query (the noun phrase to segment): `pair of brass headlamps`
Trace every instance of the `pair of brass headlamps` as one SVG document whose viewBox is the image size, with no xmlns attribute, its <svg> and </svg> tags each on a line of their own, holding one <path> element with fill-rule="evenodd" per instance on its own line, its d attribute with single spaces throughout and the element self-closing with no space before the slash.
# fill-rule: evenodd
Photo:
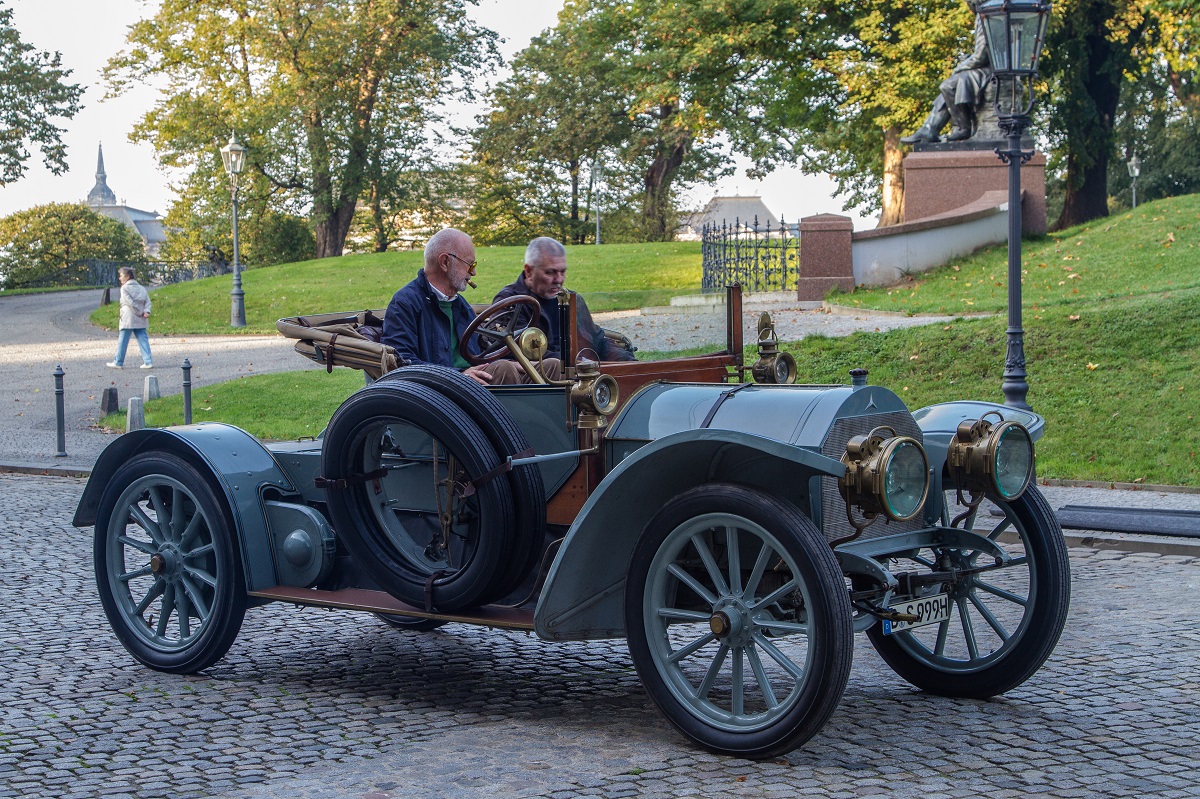
<svg viewBox="0 0 1200 799">
<path fill-rule="evenodd" d="M 911 437 L 898 435 L 891 427 L 880 426 L 866 434 L 851 438 L 841 459 L 847 471 L 838 481 L 840 493 L 847 502 L 847 514 L 851 524 L 860 532 L 881 515 L 891 521 L 906 521 L 916 517 L 922 510 L 929 492 L 930 477 L 928 460 L 922 445 Z M 970 504 L 975 506 L 987 493 L 1008 502 L 1017 498 L 1029 487 L 1034 471 L 1034 453 L 1032 440 L 1026 428 L 1018 423 L 1001 419 L 984 418 L 960 423 L 948 447 L 947 462 L 952 482 L 971 495 Z M 864 518 L 856 520 L 850 510 L 856 506 Z"/>
</svg>

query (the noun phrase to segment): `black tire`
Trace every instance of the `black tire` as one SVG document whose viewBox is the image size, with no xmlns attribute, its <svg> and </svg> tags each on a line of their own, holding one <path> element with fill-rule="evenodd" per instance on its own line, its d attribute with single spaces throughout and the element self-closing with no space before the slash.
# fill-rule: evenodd
<svg viewBox="0 0 1200 799">
<path fill-rule="evenodd" d="M 377 617 L 390 627 L 394 629 L 412 632 L 427 632 L 438 628 L 448 623 L 446 620 L 404 616 L 394 614 L 376 613 Z"/>
<path fill-rule="evenodd" d="M 699 745 L 716 753 L 749 758 L 772 757 L 791 750 L 820 731 L 838 705 L 851 671 L 853 636 L 849 598 L 840 569 L 823 535 L 794 505 L 756 490 L 732 484 L 702 485 L 672 499 L 648 522 L 633 552 L 625 592 L 626 627 L 631 656 L 648 694 L 676 728 Z M 739 553 L 732 565 L 729 553 Z"/>
<path fill-rule="evenodd" d="M 965 526 L 994 539 L 1013 559 L 1010 566 L 964 576 L 951 586 L 951 616 L 950 620 L 886 636 L 878 623 L 867 632 L 877 652 L 898 675 L 921 689 L 938 695 L 984 699 L 1003 693 L 1027 681 L 1052 653 L 1066 621 L 1070 596 L 1070 571 L 1067 547 L 1055 515 L 1038 490 L 1032 486 L 1011 503 L 992 497 L 987 498 L 1004 515 L 992 516 L 986 501 Z M 899 563 L 899 571 L 925 571 L 940 558 L 961 570 L 991 565 L 993 557 L 976 550 L 924 550 Z M 948 492 L 947 506 L 954 510 L 954 492 Z"/>
<path fill-rule="evenodd" d="M 176 673 L 196 673 L 225 656 L 240 630 L 246 607 L 245 583 L 227 500 L 199 470 L 170 453 L 154 452 L 140 455 L 120 467 L 106 486 L 98 507 L 94 535 L 94 570 L 102 607 L 118 639 L 136 660 L 153 669 Z"/>
<path fill-rule="evenodd" d="M 478 425 L 502 459 L 522 453 L 531 448 L 527 437 L 500 402 L 484 387 L 452 368 L 429 364 L 418 364 L 395 370 L 381 378 L 381 382 L 394 380 L 411 381 L 438 391 L 456 404 Z M 513 575 L 513 582 L 501 594 L 506 596 L 518 587 L 538 565 L 543 550 L 545 535 L 546 497 L 540 469 L 535 464 L 514 467 L 508 474 L 516 512 L 515 539 L 510 554 L 511 561 L 504 569 Z"/>
<path fill-rule="evenodd" d="M 345 486 L 326 489 L 330 520 L 354 560 L 381 588 L 411 605 L 424 608 L 428 596 L 433 610 L 450 611 L 486 604 L 500 598 L 513 579 L 508 556 L 514 540 L 514 509 L 508 480 L 494 479 L 483 482 L 472 495 L 458 500 L 451 530 L 443 530 L 438 513 L 439 498 L 444 509 L 451 501 L 444 489 L 435 492 L 435 479 L 444 479 L 450 455 L 456 463 L 455 481 L 461 483 L 479 478 L 499 465 L 498 456 L 480 429 L 459 407 L 428 387 L 405 381 L 388 381 L 363 388 L 344 402 L 331 419 L 322 443 L 322 475 L 331 481 L 346 480 Z M 390 466 L 384 477 L 364 481 L 363 476 Z M 437 453 L 437 478 L 431 457 Z"/>
</svg>

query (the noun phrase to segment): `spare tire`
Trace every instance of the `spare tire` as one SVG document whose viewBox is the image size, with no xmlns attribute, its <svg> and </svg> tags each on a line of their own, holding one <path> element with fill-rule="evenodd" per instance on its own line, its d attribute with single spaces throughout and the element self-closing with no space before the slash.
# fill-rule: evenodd
<svg viewBox="0 0 1200 799">
<path fill-rule="evenodd" d="M 482 430 L 502 460 L 508 457 L 518 457 L 530 450 L 530 444 L 524 432 L 501 403 L 486 388 L 455 369 L 433 364 L 416 364 L 393 371 L 384 376 L 380 382 L 396 380 L 409 381 L 435 389 L 458 405 Z M 504 592 L 506 596 L 518 587 L 536 567 L 541 557 L 545 542 L 546 497 L 541 471 L 535 464 L 513 467 L 508 474 L 516 511 L 515 539 L 510 555 L 513 584 Z"/>
<path fill-rule="evenodd" d="M 330 520 L 355 562 L 385 591 L 412 605 L 445 612 L 486 604 L 504 596 L 514 577 L 510 572 L 515 510 L 508 480 L 483 478 L 502 463 L 482 430 L 454 403 L 430 388 L 407 381 L 389 381 L 368 386 L 352 395 L 335 412 L 323 437 L 321 463 Z"/>
</svg>

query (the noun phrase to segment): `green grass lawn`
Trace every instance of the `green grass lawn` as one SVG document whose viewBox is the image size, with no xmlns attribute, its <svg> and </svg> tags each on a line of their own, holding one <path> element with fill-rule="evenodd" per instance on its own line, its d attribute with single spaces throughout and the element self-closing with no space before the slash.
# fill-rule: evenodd
<svg viewBox="0 0 1200 799">
<path fill-rule="evenodd" d="M 1023 306 L 1027 315 L 1049 314 L 1070 315 L 1078 308 L 1100 301 L 1200 286 L 1200 194 L 1144 204 L 1134 210 L 1022 243 L 1022 282 Z M 831 296 L 830 300 L 840 305 L 914 313 L 950 313 L 999 312 L 1007 308 L 1007 247 L 1003 245 L 985 249 L 941 268 L 910 277 L 898 286 L 856 290 L 852 293 Z"/>
<path fill-rule="evenodd" d="M 1026 243 L 1025 324 L 1031 406 L 1047 418 L 1046 435 L 1037 445 L 1040 477 L 1200 486 L 1200 430 L 1194 418 L 1200 411 L 1197 389 L 1200 361 L 1200 196 L 1149 203 L 1132 212 Z M 862 333 L 838 340 L 816 336 L 785 346 L 797 358 L 801 382 L 848 382 L 848 369 L 860 366 L 870 369 L 870 382 L 894 389 L 912 409 L 940 401 L 974 398 L 1000 402 L 1006 325 L 1002 315 L 881 333 Z M 320 371 L 255 376 L 196 391 L 193 418 L 228 421 L 264 438 L 284 439 L 317 434 L 340 402 L 363 383 L 359 373 L 336 369 L 332 376 Z M 898 288 L 857 292 L 835 298 L 838 303 L 914 313 L 945 310 L 1004 311 L 1006 247 L 1001 246 L 973 255 Z M 681 280 L 694 257 L 698 285 L 699 249 L 691 244 L 663 250 L 661 245 L 629 245 L 625 261 L 585 261 L 583 247 L 570 250 L 571 284 L 593 296 L 587 286 L 608 279 L 636 281 L 640 291 L 673 290 L 640 276 L 662 266 Z M 177 396 L 147 403 L 147 424 L 161 427 L 182 421 L 181 399 Z M 480 250 L 481 274 L 489 269 L 485 256 L 506 251 L 519 263 L 519 247 Z M 281 297 L 297 296 L 296 279 L 279 283 Z M 323 301 L 287 313 L 334 309 Z M 228 323 L 227 281 L 221 323 Z M 480 279 L 480 295 L 494 290 Z M 639 357 L 663 357 L 664 353 L 639 353 Z M 415 261 L 396 272 L 415 271 Z M 108 421 L 123 428 L 122 415 Z M 343 308 L 366 307 L 349 301 Z M 507 280 L 497 273 L 495 287 Z"/>
<path fill-rule="evenodd" d="M 410 281 L 422 265 L 420 251 L 345 256 L 243 271 L 247 327 L 235 332 L 229 326 L 232 276 L 228 275 L 162 287 L 153 291 L 152 335 L 248 333 L 273 333 L 278 318 L 308 314 L 385 308 L 395 291 Z M 701 280 L 700 244 L 691 242 L 568 247 L 568 285 L 585 294 L 592 311 L 619 310 L 667 303 L 672 295 L 698 292 Z M 463 295 L 473 303 L 488 303 L 499 289 L 516 279 L 522 270 L 524 247 L 487 247 L 478 249 L 477 289 L 468 289 Z M 119 308 L 114 304 L 95 310 L 91 318 L 94 323 L 115 330 Z"/>
</svg>

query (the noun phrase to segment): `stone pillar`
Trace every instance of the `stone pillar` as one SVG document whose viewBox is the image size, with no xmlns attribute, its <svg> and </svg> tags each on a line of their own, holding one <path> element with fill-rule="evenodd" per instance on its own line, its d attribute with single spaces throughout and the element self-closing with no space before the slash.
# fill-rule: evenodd
<svg viewBox="0 0 1200 799">
<path fill-rule="evenodd" d="M 1009 167 L 995 154 L 994 147 L 1008 147 L 1004 142 L 978 143 L 971 140 L 960 144 L 944 144 L 922 145 L 904 159 L 905 202 L 904 221 L 911 222 L 941 214 L 967 205 L 989 191 L 999 190 L 1007 191 Z M 1045 176 L 1046 159 L 1044 154 L 1035 151 L 1034 157 L 1021 168 L 1022 208 L 1022 229 L 1024 235 L 1042 235 L 1047 231 Z"/>
<path fill-rule="evenodd" d="M 852 252 L 853 223 L 849 217 L 830 214 L 822 214 L 803 218 L 799 222 L 800 240 L 800 266 L 797 281 L 797 299 L 801 302 L 821 302 L 831 288 L 836 287 L 845 292 L 851 292 L 854 287 Z"/>
</svg>

